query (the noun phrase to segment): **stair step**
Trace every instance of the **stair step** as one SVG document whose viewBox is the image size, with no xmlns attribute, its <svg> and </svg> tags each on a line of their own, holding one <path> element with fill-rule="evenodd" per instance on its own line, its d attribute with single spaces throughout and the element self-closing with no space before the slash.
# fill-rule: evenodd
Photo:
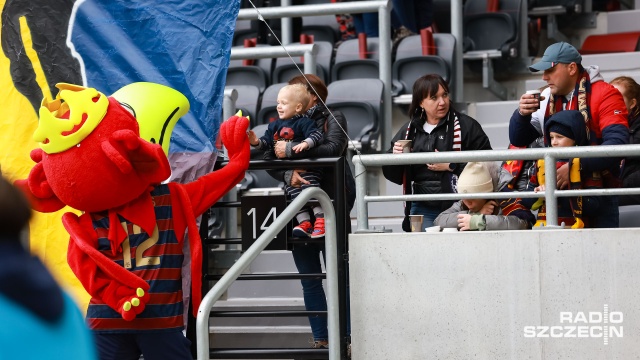
<svg viewBox="0 0 640 360">
<path fill-rule="evenodd" d="M 266 312 L 285 311 L 289 312 L 294 311 L 301 311 L 305 310 L 303 298 L 272 298 L 268 299 L 262 298 L 236 298 L 217 302 L 211 311 L 226 311 L 255 311 Z M 308 327 L 308 320 L 306 316 L 291 317 L 287 316 L 280 317 L 274 316 L 265 317 L 261 316 L 244 316 L 242 317 L 212 317 L 209 323 L 219 327 L 234 326 L 304 326 Z"/>
<path fill-rule="evenodd" d="M 293 325 L 295 326 L 210 326 L 210 334 L 226 334 L 230 333 L 237 334 L 280 334 L 284 333 L 289 334 L 306 334 L 310 332 L 310 328 L 309 325 L 303 326 L 299 326 Z"/>
<path fill-rule="evenodd" d="M 297 359 L 328 359 L 328 349 L 298 349 L 276 348 L 252 349 L 244 349 L 227 348 L 223 349 L 210 350 L 210 358 L 215 359 Z"/>
<path fill-rule="evenodd" d="M 210 326 L 209 345 L 212 349 L 221 348 L 255 349 L 266 348 L 272 349 L 283 348 L 308 349 L 310 346 L 310 340 L 312 337 L 311 330 L 307 321 L 307 325 L 289 326 Z"/>
</svg>

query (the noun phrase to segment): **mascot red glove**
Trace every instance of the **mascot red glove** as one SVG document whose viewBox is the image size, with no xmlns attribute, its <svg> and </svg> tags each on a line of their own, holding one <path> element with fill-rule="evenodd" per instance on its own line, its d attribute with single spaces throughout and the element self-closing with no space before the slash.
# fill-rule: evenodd
<svg viewBox="0 0 640 360">
<path fill-rule="evenodd" d="M 36 210 L 43 212 L 57 211 L 67 205 L 84 212 L 80 217 L 70 212 L 63 215 L 62 221 L 70 236 L 68 259 L 70 267 L 92 298 L 87 311 L 87 318 L 92 330 L 110 332 L 153 331 L 183 328 L 182 280 L 183 242 L 187 228 L 191 258 L 193 310 L 196 314 L 201 298 L 201 280 L 202 246 L 195 220 L 242 179 L 249 163 L 250 149 L 246 133 L 249 123 L 248 118 L 233 116 L 221 125 L 220 135 L 231 159 L 225 167 L 184 185 L 176 183 L 161 184 L 172 173 L 162 145 L 149 142 L 140 137 L 140 126 L 129 107 L 93 89 L 69 84 L 58 84 L 59 94 L 55 100 L 44 99 L 40 111 L 40 124 L 33 137 L 41 147 L 32 151 L 31 157 L 36 163 L 27 180 L 18 181 L 18 185 L 29 195 Z"/>
</svg>

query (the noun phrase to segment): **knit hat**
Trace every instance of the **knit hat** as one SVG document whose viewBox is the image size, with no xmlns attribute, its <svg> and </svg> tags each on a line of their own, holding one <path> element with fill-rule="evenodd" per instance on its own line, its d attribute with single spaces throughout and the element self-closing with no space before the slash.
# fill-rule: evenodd
<svg viewBox="0 0 640 360">
<path fill-rule="evenodd" d="M 575 140 L 575 136 L 571 128 L 570 127 L 563 124 L 557 123 L 559 122 L 554 122 L 548 127 L 548 131 L 549 133 L 554 132 L 572 140 Z"/>
<path fill-rule="evenodd" d="M 486 167 L 484 163 L 478 162 L 468 162 L 458 179 L 457 188 L 458 193 L 482 193 L 493 192 L 493 185 L 492 178 L 487 167 Z"/>
</svg>

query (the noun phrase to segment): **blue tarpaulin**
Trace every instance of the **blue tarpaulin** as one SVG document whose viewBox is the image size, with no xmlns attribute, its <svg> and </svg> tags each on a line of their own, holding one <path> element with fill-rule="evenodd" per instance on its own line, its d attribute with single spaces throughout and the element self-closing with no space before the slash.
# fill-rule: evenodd
<svg viewBox="0 0 640 360">
<path fill-rule="evenodd" d="M 240 0 L 166 0 L 160 1 L 86 0 L 77 7 L 76 16 L 71 19 L 71 41 L 80 57 L 86 85 L 109 95 L 127 84 L 143 81 L 164 84 L 181 92 L 189 99 L 191 106 L 190 112 L 177 123 L 171 139 L 170 153 L 212 153 L 221 118 L 223 93 L 233 33 L 240 4 Z"/>
</svg>

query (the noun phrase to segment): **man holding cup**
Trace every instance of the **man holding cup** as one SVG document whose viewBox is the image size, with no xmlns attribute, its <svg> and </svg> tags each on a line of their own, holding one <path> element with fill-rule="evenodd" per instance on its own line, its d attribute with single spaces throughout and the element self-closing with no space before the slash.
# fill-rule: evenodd
<svg viewBox="0 0 640 360">
<path fill-rule="evenodd" d="M 597 66 L 582 67 L 582 58 L 576 48 L 564 41 L 550 45 L 545 51 L 543 57 L 529 68 L 532 72 L 542 71 L 542 78 L 548 85 L 536 99 L 536 94 L 528 93 L 521 96 L 518 109 L 514 112 L 510 120 L 509 131 L 510 143 L 516 146 L 526 146 L 543 135 L 544 121 L 556 112 L 570 109 L 581 111 L 589 130 L 589 138 L 591 145 L 616 145 L 628 143 L 628 132 L 627 111 L 621 94 L 612 86 L 604 81 Z M 604 178 L 616 179 L 619 169 L 620 159 L 610 157 L 606 158 L 582 158 L 582 167 L 590 171 L 600 171 Z M 618 227 L 618 202 L 616 196 L 601 198 L 607 205 L 602 216 L 594 220 L 595 227 Z M 569 184 L 569 176 L 568 165 L 564 165 L 557 170 L 557 189 L 566 189 Z M 614 187 L 614 183 L 607 186 Z"/>
</svg>

